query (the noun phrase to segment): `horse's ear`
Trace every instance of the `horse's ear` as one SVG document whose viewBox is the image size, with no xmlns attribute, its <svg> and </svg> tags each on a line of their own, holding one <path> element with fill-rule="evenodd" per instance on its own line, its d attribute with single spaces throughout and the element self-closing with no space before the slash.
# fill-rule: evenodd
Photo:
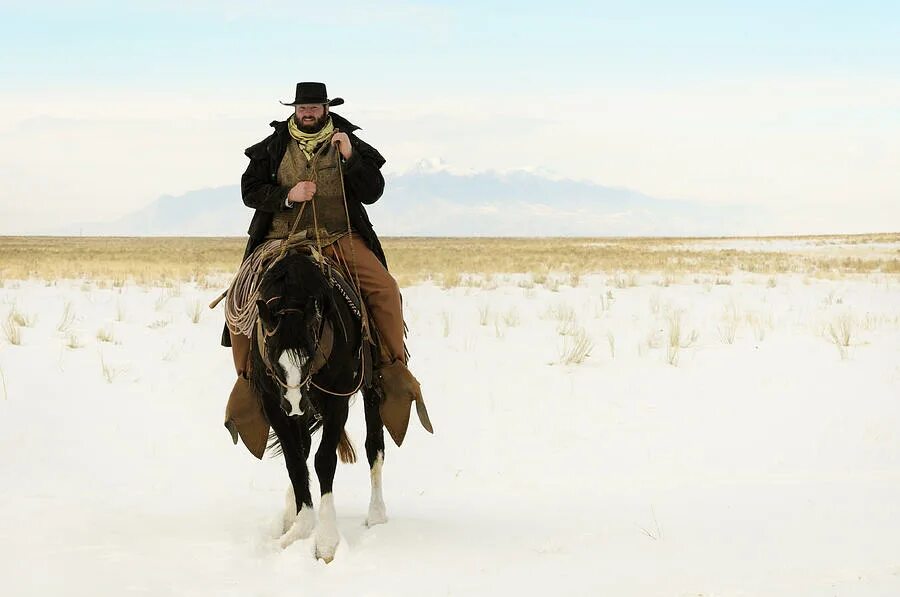
<svg viewBox="0 0 900 597">
<path fill-rule="evenodd" d="M 272 327 L 274 323 L 272 315 L 266 302 L 259 298 L 256 303 L 258 308 L 259 317 L 268 327 Z"/>
</svg>

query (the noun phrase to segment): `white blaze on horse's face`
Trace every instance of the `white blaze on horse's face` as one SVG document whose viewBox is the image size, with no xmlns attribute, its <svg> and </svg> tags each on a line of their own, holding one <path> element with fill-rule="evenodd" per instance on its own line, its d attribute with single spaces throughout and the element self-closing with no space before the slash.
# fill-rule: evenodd
<svg viewBox="0 0 900 597">
<path fill-rule="evenodd" d="M 285 383 L 290 387 L 285 390 L 285 398 L 291 407 L 291 411 L 287 413 L 290 416 L 298 416 L 304 414 L 301 408 L 301 403 L 302 397 L 300 389 L 300 384 L 302 380 L 302 369 L 307 359 L 302 353 L 298 353 L 300 361 L 291 358 L 290 353 L 298 354 L 296 351 L 283 350 L 278 360 L 286 375 Z"/>
</svg>

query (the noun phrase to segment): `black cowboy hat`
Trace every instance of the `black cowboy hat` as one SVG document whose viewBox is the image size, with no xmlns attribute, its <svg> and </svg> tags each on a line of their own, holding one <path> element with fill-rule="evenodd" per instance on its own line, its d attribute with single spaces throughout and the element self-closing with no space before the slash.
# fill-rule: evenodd
<svg viewBox="0 0 900 597">
<path fill-rule="evenodd" d="M 330 106 L 337 106 L 343 104 L 344 100 L 341 98 L 328 99 L 325 83 L 316 82 L 301 82 L 296 85 L 295 98 L 293 102 L 279 102 L 283 105 L 314 104 L 326 104 Z"/>
</svg>

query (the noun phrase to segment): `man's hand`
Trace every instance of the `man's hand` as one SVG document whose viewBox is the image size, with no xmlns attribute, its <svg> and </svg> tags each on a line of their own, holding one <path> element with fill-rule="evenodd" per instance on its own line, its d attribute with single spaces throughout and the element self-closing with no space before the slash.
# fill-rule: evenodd
<svg viewBox="0 0 900 597">
<path fill-rule="evenodd" d="M 295 203 L 308 201 L 312 198 L 316 191 L 316 183 L 311 181 L 301 181 L 291 188 L 287 197 L 288 201 Z"/>
<path fill-rule="evenodd" d="M 331 144 L 336 145 L 342 156 L 345 161 L 350 159 L 353 150 L 349 138 L 347 134 L 336 129 L 332 137 Z"/>
</svg>

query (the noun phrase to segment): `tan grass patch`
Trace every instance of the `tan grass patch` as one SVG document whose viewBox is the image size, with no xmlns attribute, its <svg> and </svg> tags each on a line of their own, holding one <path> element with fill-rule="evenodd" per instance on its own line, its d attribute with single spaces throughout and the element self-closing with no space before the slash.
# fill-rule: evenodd
<svg viewBox="0 0 900 597">
<path fill-rule="evenodd" d="M 390 269 L 404 286 L 432 278 L 449 288 L 457 285 L 463 274 L 531 273 L 535 285 L 564 274 L 574 286 L 585 273 L 604 273 L 615 276 L 613 286 L 626 289 L 638 284 L 638 274 L 652 274 L 663 287 L 682 274 L 704 273 L 724 281 L 734 272 L 746 272 L 770 276 L 782 273 L 802 273 L 815 278 L 875 273 L 900 275 L 900 253 L 884 248 L 900 241 L 900 233 L 845 236 L 760 238 L 747 240 L 805 240 L 807 244 L 822 243 L 826 250 L 750 251 L 720 248 L 715 243 L 724 239 L 641 238 L 382 238 Z M 144 286 L 170 286 L 190 280 L 202 284 L 205 276 L 232 276 L 240 262 L 246 239 L 239 237 L 202 238 L 168 237 L 139 238 L 119 237 L 1 237 L 0 246 L 0 280 L 37 278 L 46 279 L 101 279 L 119 288 L 132 281 Z"/>
</svg>

